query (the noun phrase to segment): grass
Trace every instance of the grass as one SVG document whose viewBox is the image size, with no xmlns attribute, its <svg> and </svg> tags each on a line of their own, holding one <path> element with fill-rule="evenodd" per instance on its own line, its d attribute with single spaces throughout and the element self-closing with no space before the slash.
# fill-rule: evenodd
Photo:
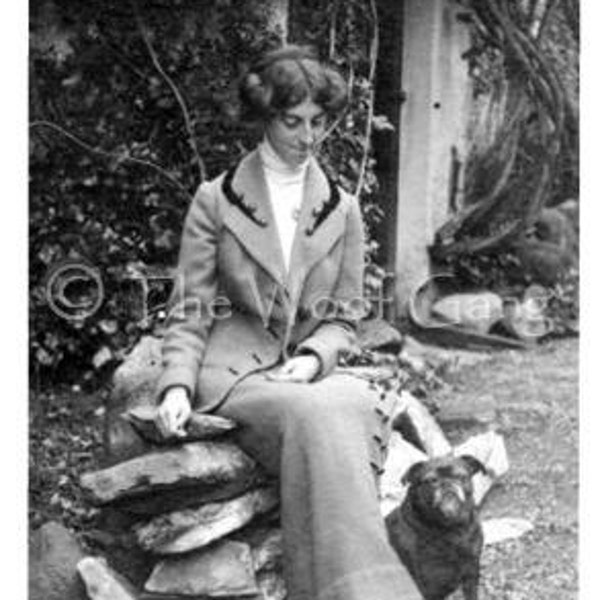
<svg viewBox="0 0 600 600">
<path fill-rule="evenodd" d="M 473 413 L 479 402 L 494 411 L 497 430 L 504 435 L 510 462 L 510 469 L 500 484 L 493 488 L 484 503 L 482 517 L 517 517 L 531 520 L 534 530 L 520 538 L 484 548 L 480 600 L 574 600 L 578 594 L 577 554 L 578 543 L 578 342 L 574 338 L 554 342 L 526 352 L 504 352 L 487 361 L 458 373 L 447 389 L 433 396 L 443 410 L 460 410 L 461 406 L 473 407 Z M 456 440 L 478 431 L 474 424 L 449 429 L 448 434 Z"/>
</svg>

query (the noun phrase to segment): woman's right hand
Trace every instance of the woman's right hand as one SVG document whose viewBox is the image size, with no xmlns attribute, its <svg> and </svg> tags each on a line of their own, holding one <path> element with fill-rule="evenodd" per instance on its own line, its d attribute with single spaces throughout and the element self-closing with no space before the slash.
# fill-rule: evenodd
<svg viewBox="0 0 600 600">
<path fill-rule="evenodd" d="M 185 436 L 185 425 L 191 414 L 191 405 L 187 389 L 181 386 L 176 386 L 167 390 L 162 401 L 159 406 L 155 420 L 157 426 L 162 435 L 166 438 L 174 436 L 179 437 Z"/>
</svg>

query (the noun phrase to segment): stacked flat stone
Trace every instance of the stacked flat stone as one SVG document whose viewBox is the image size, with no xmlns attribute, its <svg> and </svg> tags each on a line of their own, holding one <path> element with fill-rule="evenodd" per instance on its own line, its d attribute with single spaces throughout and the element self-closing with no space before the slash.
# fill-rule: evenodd
<svg viewBox="0 0 600 600">
<path fill-rule="evenodd" d="M 151 573 L 139 590 L 102 557 L 87 557 L 79 563 L 78 568 L 90 600 L 140 599 L 159 600 L 225 598 L 233 599 L 284 600 L 286 593 L 281 571 L 281 534 L 278 522 L 278 495 L 275 482 L 269 480 L 259 466 L 230 439 L 237 425 L 222 417 L 194 413 L 188 424 L 185 437 L 172 441 L 162 439 L 154 424 L 154 388 L 160 369 L 160 338 L 149 336 L 142 340 L 115 374 L 113 391 L 107 413 L 105 437 L 107 456 L 105 469 L 82 475 L 80 484 L 92 503 L 134 516 L 129 534 L 153 562 Z"/>
<path fill-rule="evenodd" d="M 93 503 L 137 516 L 129 532 L 137 545 L 153 561 L 150 576 L 138 584 L 144 591 L 138 590 L 101 557 L 87 557 L 77 566 L 91 600 L 206 600 L 210 598 L 284 600 L 286 593 L 282 572 L 281 532 L 278 521 L 278 495 L 275 482 L 269 480 L 259 466 L 231 440 L 236 423 L 214 415 L 193 414 L 184 438 L 169 442 L 161 437 L 154 424 L 154 388 L 161 369 L 159 337 L 147 336 L 138 344 L 115 374 L 113 390 L 107 412 L 105 436 L 106 469 L 82 475 L 81 485 Z M 382 480 L 382 513 L 400 501 L 404 491 L 400 477 L 409 464 L 430 455 L 447 453 L 450 447 L 439 427 L 417 399 L 403 392 L 391 420 L 396 426 L 386 464 L 393 466 Z M 379 326 L 375 335 L 366 336 L 365 347 L 376 347 L 386 330 Z M 386 336 L 386 347 L 398 352 L 401 342 L 400 337 Z M 374 370 L 366 367 L 355 370 L 370 378 Z"/>
</svg>

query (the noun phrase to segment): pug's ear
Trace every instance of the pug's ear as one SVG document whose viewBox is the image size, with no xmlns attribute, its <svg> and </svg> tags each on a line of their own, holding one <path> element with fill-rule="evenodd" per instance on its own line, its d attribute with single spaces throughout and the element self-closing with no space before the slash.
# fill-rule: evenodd
<svg viewBox="0 0 600 600">
<path fill-rule="evenodd" d="M 426 465 L 426 461 L 421 461 L 412 465 L 408 470 L 403 476 L 400 482 L 404 485 L 412 484 L 420 478 Z"/>
<path fill-rule="evenodd" d="M 475 475 L 477 472 L 481 472 L 485 474 L 487 473 L 487 470 L 483 463 L 473 456 L 469 455 L 461 455 L 460 458 L 470 471 L 471 476 Z"/>
</svg>

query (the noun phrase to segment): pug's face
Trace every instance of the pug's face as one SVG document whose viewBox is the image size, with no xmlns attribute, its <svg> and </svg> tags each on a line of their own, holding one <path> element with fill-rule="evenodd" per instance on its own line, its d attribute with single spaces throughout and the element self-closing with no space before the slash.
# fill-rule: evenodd
<svg viewBox="0 0 600 600">
<path fill-rule="evenodd" d="M 485 467 L 475 458 L 471 456 L 461 456 L 459 457 L 441 457 L 418 463 L 412 466 L 403 478 L 403 483 L 408 484 L 409 488 L 407 499 L 421 519 L 429 523 L 445 527 L 453 527 L 463 525 L 472 520 L 474 507 L 472 478 L 475 473 L 479 471 L 485 472 Z"/>
</svg>

